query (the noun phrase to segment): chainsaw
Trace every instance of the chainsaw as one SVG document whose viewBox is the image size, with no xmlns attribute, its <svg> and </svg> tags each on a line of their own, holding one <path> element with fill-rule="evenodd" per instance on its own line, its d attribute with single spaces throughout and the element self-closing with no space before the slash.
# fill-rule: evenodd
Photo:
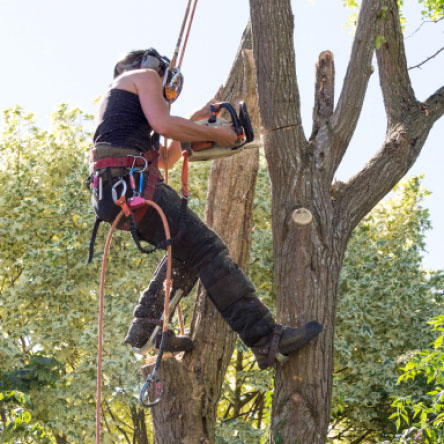
<svg viewBox="0 0 444 444">
<path fill-rule="evenodd" d="M 254 140 L 254 134 L 247 108 L 245 103 L 241 102 L 239 108 L 238 114 L 231 104 L 224 102 L 210 105 L 210 118 L 207 120 L 197 121 L 196 123 L 201 125 L 218 127 L 227 125 L 231 126 L 237 135 L 237 140 L 234 145 L 227 147 L 222 147 L 211 141 L 205 142 L 181 142 L 182 149 L 188 151 L 190 161 L 205 161 L 228 157 L 243 151 L 244 147 L 249 148 L 258 147 L 250 143 Z M 230 116 L 231 121 L 216 116 L 222 109 L 227 110 Z"/>
</svg>

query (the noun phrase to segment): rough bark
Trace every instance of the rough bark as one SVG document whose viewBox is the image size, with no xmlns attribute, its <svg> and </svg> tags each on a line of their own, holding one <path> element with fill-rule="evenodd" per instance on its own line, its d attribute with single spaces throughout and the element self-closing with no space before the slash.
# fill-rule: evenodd
<svg viewBox="0 0 444 444">
<path fill-rule="evenodd" d="M 399 180 L 414 163 L 422 148 L 433 123 L 443 114 L 444 90 L 440 89 L 422 104 L 416 100 L 407 70 L 396 0 L 363 0 L 348 69 L 336 109 L 332 109 L 334 76 L 333 57 L 327 51 L 321 54 L 317 69 L 312 136 L 306 141 L 300 122 L 300 110 L 293 41 L 293 17 L 289 0 L 264 1 L 250 0 L 253 35 L 253 46 L 257 72 L 260 114 L 264 132 L 264 142 L 272 186 L 272 213 L 276 287 L 278 306 L 278 320 L 285 324 L 300 325 L 314 318 L 324 324 L 325 331 L 284 365 L 277 367 L 271 424 L 270 443 L 320 444 L 325 442 L 329 422 L 333 367 L 333 341 L 339 276 L 348 239 L 354 227 Z M 388 120 L 386 137 L 380 150 L 363 170 L 346 184 L 339 182 L 332 184 L 333 176 L 345 154 L 358 121 L 371 71 L 371 63 L 378 34 L 384 43 L 377 53 L 380 78 Z M 310 211 L 313 219 L 300 217 L 300 208 Z"/>
<path fill-rule="evenodd" d="M 145 419 L 145 412 L 143 409 L 133 405 L 131 408 L 131 415 L 134 427 L 133 440 L 133 444 L 149 444 L 148 437 L 147 429 Z"/>
<path fill-rule="evenodd" d="M 178 442 L 186 444 L 213 443 L 215 434 L 216 410 L 221 390 L 224 375 L 233 351 L 236 338 L 205 294 L 204 289 L 200 286 L 191 325 L 191 333 L 194 343 L 194 350 L 180 359 L 176 357 L 165 360 L 160 368 L 160 376 L 164 386 L 163 400 L 152 411 L 156 440 L 160 444 Z M 249 150 L 248 152 L 214 162 L 211 169 L 206 214 L 208 225 L 214 229 L 229 246 L 232 258 L 245 270 L 247 266 L 250 246 L 253 197 L 258 166 L 258 150 Z M 257 96 L 255 79 L 248 78 L 255 73 L 254 67 L 250 66 L 253 60 L 251 52 L 251 32 L 246 32 L 228 80 L 220 98 L 235 104 L 242 98 L 252 112 L 253 122 L 257 124 Z M 150 372 L 153 367 L 149 366 L 143 372 Z"/>
</svg>

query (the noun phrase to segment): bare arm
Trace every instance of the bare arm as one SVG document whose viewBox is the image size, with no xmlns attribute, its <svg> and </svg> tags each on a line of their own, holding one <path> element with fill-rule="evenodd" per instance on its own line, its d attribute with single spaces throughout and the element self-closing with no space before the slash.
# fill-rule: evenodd
<svg viewBox="0 0 444 444">
<path fill-rule="evenodd" d="M 234 131 L 229 127 L 208 127 L 197 124 L 189 120 L 176 116 L 170 116 L 168 107 L 163 98 L 163 89 L 160 77 L 154 71 L 148 70 L 140 70 L 134 74 L 134 82 L 144 114 L 154 131 L 170 139 L 186 142 L 209 141 L 213 141 L 222 146 L 229 146 L 235 143 L 237 137 Z"/>
</svg>

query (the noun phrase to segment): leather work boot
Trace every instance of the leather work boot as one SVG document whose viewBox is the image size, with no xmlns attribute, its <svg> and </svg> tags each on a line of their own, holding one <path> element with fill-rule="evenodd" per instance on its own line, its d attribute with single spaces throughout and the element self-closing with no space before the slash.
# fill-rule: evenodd
<svg viewBox="0 0 444 444">
<path fill-rule="evenodd" d="M 129 344 L 136 353 L 145 354 L 148 350 L 154 346 L 158 334 L 161 333 L 163 322 L 161 319 L 164 308 L 164 283 L 166 276 L 167 260 L 166 255 L 159 264 L 149 285 L 142 293 L 139 302 L 134 311 L 134 316 L 125 338 L 125 343 Z M 170 296 L 170 320 L 173 315 L 175 308 L 181 299 L 190 293 L 197 279 L 197 274 L 193 271 L 189 271 L 186 264 L 178 260 L 174 260 L 173 263 L 172 275 L 173 285 Z M 172 344 L 173 338 L 169 339 L 170 347 L 175 349 L 166 351 L 188 351 L 193 347 L 188 343 L 192 340 L 187 337 L 181 337 L 179 336 L 174 339 L 174 347 Z M 172 331 L 169 337 L 174 334 Z M 181 338 L 179 342 L 175 340 Z"/>
<path fill-rule="evenodd" d="M 163 351 L 172 352 L 179 352 L 183 351 L 188 352 L 193 349 L 193 342 L 191 338 L 187 336 L 176 335 L 171 329 L 167 331 L 166 343 Z M 160 348 L 162 336 L 162 331 L 156 335 L 154 347 L 158 350 Z"/>
<path fill-rule="evenodd" d="M 272 335 L 261 339 L 251 349 L 256 358 L 259 368 L 264 369 L 271 366 L 277 361 L 284 362 L 288 357 L 288 355 L 297 351 L 313 338 L 319 334 L 323 329 L 322 325 L 315 321 L 312 321 L 299 328 L 284 326 L 277 324 L 274 327 Z"/>
<path fill-rule="evenodd" d="M 163 324 L 162 321 L 151 319 L 141 318 L 137 319 L 134 319 L 129 332 L 124 342 L 132 346 L 133 350 L 141 354 L 145 354 L 152 347 L 159 349 L 161 343 L 162 333 L 161 329 Z M 187 352 L 193 350 L 193 343 L 191 338 L 187 336 L 176 335 L 172 330 L 168 330 L 166 340 L 164 351 L 173 352 L 179 352 L 183 351 Z M 151 342 L 148 338 L 151 336 L 146 332 L 153 332 L 154 326 L 157 326 L 157 332 L 151 333 L 153 338 Z"/>
</svg>

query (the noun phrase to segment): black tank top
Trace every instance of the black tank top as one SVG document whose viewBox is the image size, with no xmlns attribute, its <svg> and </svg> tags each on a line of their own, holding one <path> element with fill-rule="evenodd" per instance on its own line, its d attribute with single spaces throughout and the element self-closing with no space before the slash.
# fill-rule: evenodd
<svg viewBox="0 0 444 444">
<path fill-rule="evenodd" d="M 138 95 L 121 89 L 109 89 L 102 100 L 96 118 L 96 130 L 93 137 L 94 144 L 103 142 L 108 143 L 114 146 L 132 148 L 145 152 L 151 149 L 155 149 L 154 136 L 152 133 L 152 129 L 144 115 L 141 107 Z"/>
</svg>

